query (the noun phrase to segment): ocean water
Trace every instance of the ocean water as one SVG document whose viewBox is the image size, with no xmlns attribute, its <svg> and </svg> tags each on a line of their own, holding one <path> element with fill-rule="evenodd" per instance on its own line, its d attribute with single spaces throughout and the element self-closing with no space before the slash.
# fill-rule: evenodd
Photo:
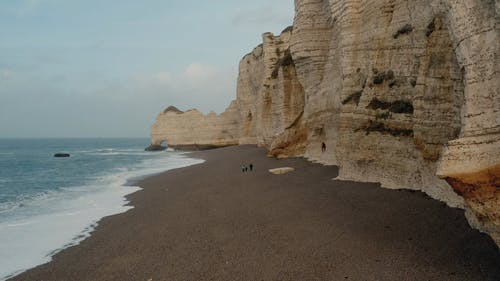
<svg viewBox="0 0 500 281">
<path fill-rule="evenodd" d="M 51 260 L 51 256 L 63 249 L 77 244 L 90 235 L 95 228 L 99 219 L 103 217 L 124 212 L 134 207 L 128 206 L 125 196 L 141 188 L 129 184 L 138 178 L 168 170 L 201 163 L 203 160 L 188 158 L 183 152 L 145 152 L 144 148 L 149 144 L 149 139 L 0 139 L 0 280 L 4 280 L 28 269 Z M 52 156 L 59 152 L 71 153 L 71 158 L 56 158 Z"/>
</svg>

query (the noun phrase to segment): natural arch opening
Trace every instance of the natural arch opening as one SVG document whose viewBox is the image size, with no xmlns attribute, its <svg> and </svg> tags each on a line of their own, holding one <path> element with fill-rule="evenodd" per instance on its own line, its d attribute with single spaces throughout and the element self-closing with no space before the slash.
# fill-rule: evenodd
<svg viewBox="0 0 500 281">
<path fill-rule="evenodd" d="M 155 141 L 149 146 L 144 150 L 148 151 L 162 151 L 167 149 L 168 148 L 168 144 L 167 140 L 162 140 L 158 141 Z"/>
</svg>

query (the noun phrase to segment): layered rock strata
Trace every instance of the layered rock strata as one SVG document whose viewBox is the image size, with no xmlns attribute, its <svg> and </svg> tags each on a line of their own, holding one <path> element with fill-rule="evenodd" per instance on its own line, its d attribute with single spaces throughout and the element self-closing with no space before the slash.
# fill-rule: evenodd
<svg viewBox="0 0 500 281">
<path fill-rule="evenodd" d="M 151 130 L 152 143 L 151 147 L 157 147 L 165 144 L 172 148 L 189 150 L 204 149 L 234 145 L 238 144 L 239 130 L 239 115 L 236 104 L 233 102 L 229 108 L 223 113 L 220 116 L 213 112 L 206 115 L 195 109 L 184 112 L 172 106 L 169 107 L 158 115 L 157 119 Z"/>
<path fill-rule="evenodd" d="M 306 137 L 302 119 L 305 103 L 304 90 L 298 79 L 290 48 L 290 41 L 292 33 L 292 28 L 288 27 L 279 36 L 275 36 L 271 33 L 263 33 L 263 44 L 254 49 L 252 53 L 245 56 L 240 62 L 237 97 L 236 101 L 239 107 L 242 122 L 240 132 L 240 143 L 256 143 L 262 146 L 278 148 L 289 155 L 302 155 L 305 150 Z M 284 136 L 285 131 L 291 127 L 300 129 L 290 136 Z"/>
<path fill-rule="evenodd" d="M 500 245 L 500 132 L 499 21 L 500 6 L 497 1 L 475 0 L 460 1 L 454 0 L 352 0 L 295 0 L 294 28 L 287 28 L 278 36 L 268 33 L 263 34 L 263 43 L 240 61 L 237 98 L 222 116 L 204 116 L 199 113 L 162 113 L 153 129 L 153 144 L 165 140 L 176 145 L 199 143 L 219 145 L 253 143 L 267 147 L 272 157 L 304 156 L 314 161 L 340 166 L 339 179 L 379 182 L 385 187 L 421 190 L 453 207 L 465 208 L 471 225 L 489 234 Z M 190 135 L 186 127 L 198 127 Z"/>
</svg>

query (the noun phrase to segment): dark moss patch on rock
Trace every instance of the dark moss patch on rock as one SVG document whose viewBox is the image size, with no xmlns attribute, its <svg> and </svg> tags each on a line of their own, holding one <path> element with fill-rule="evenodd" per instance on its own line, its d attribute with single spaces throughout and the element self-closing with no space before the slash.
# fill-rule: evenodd
<svg viewBox="0 0 500 281">
<path fill-rule="evenodd" d="M 414 110 L 412 103 L 405 101 L 399 100 L 394 102 L 393 102 L 389 108 L 389 112 L 390 111 L 394 113 L 398 113 L 413 114 Z"/>
<path fill-rule="evenodd" d="M 380 72 L 375 74 L 373 80 L 373 84 L 378 85 L 383 83 L 385 79 L 386 74 L 384 73 L 386 72 Z"/>
<path fill-rule="evenodd" d="M 287 27 L 280 33 L 284 33 L 293 31 L 293 25 L 291 25 Z"/>
<path fill-rule="evenodd" d="M 395 137 L 397 136 L 401 136 L 412 137 L 414 134 L 413 130 L 411 129 L 394 128 L 389 126 L 384 123 L 379 121 L 369 120 L 361 129 L 366 132 L 366 135 L 368 135 L 372 132 L 378 132 L 384 134 L 388 134 Z"/>
<path fill-rule="evenodd" d="M 412 103 L 407 101 L 399 100 L 392 102 L 388 102 L 382 101 L 376 98 L 375 98 L 370 101 L 370 102 L 366 108 L 372 109 L 375 110 L 377 109 L 388 110 L 393 113 L 399 113 L 412 114 L 414 110 Z"/>
<path fill-rule="evenodd" d="M 294 65 L 293 59 L 291 53 L 289 49 L 287 49 L 284 54 L 284 56 L 279 62 L 282 67 L 284 67 Z"/>
<path fill-rule="evenodd" d="M 393 71 L 392 70 L 388 70 L 390 71 L 387 71 L 385 78 L 387 80 L 393 80 L 395 77 L 395 75 Z"/>
<path fill-rule="evenodd" d="M 272 73 L 271 74 L 271 78 L 273 79 L 277 79 L 279 72 L 279 70 L 281 67 L 286 68 L 284 67 L 294 66 L 293 58 L 289 49 L 288 49 L 284 51 L 284 56 L 277 61 L 274 68 Z"/>
<path fill-rule="evenodd" d="M 426 32 L 426 36 L 429 37 L 435 30 L 436 25 L 435 22 L 436 19 L 434 19 L 428 24 Z"/>
<path fill-rule="evenodd" d="M 364 78 L 362 85 L 362 88 L 365 89 L 367 85 L 367 78 Z"/>
<path fill-rule="evenodd" d="M 273 79 L 277 79 L 279 74 L 279 67 L 275 67 L 271 75 L 272 80 Z"/>
<path fill-rule="evenodd" d="M 413 30 L 413 28 L 411 24 L 405 24 L 404 26 L 399 29 L 398 30 L 395 34 L 394 32 L 393 38 L 396 39 L 401 35 L 408 34 L 412 32 Z"/>
<path fill-rule="evenodd" d="M 392 88 L 397 84 L 394 72 L 392 70 L 388 70 L 385 76 L 385 80 L 388 81 L 388 85 L 391 89 Z"/>
<path fill-rule="evenodd" d="M 381 113 L 377 113 L 376 116 L 376 120 L 383 119 L 381 120 L 386 120 L 392 117 L 392 114 L 389 112 L 385 112 Z"/>
<path fill-rule="evenodd" d="M 355 103 L 357 107 L 359 105 L 360 99 L 362 95 L 362 91 L 358 91 L 356 92 L 355 92 L 350 95 L 345 99 L 342 102 L 343 105 L 350 103 Z"/>
</svg>

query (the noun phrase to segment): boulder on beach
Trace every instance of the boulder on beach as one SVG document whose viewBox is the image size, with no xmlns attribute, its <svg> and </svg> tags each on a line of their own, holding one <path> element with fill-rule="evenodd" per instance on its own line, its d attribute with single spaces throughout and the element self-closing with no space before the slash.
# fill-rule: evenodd
<svg viewBox="0 0 500 281">
<path fill-rule="evenodd" d="M 282 167 L 278 168 L 268 170 L 273 174 L 278 175 L 286 174 L 295 171 L 295 169 L 291 167 Z"/>
</svg>

